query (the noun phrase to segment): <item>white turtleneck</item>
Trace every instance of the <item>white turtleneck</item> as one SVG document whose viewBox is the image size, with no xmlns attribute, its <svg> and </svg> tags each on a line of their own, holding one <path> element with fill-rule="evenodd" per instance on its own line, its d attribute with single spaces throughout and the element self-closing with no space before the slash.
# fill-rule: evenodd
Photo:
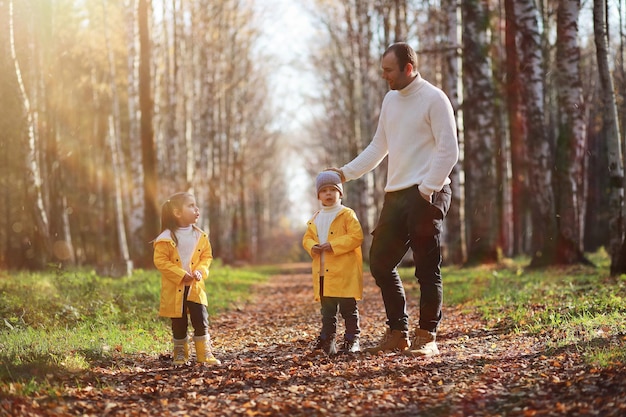
<svg viewBox="0 0 626 417">
<path fill-rule="evenodd" d="M 186 271 L 191 273 L 190 266 L 192 255 L 198 240 L 199 235 L 194 229 L 192 225 L 188 225 L 190 226 L 177 228 L 175 232 L 178 242 L 177 249 L 180 257 L 181 257 L 182 266 Z"/>
<path fill-rule="evenodd" d="M 319 241 L 320 244 L 326 243 L 328 240 L 328 234 L 330 226 L 332 222 L 343 207 L 339 199 L 338 202 L 332 206 L 323 206 L 318 215 L 316 216 L 314 221 L 317 229 Z"/>
<path fill-rule="evenodd" d="M 321 244 L 328 242 L 328 235 L 330 226 L 337 215 L 342 209 L 343 207 L 339 199 L 333 206 L 323 206 L 318 214 L 315 218 L 314 222 L 316 226 L 320 245 Z M 324 266 L 324 252 L 322 252 L 320 258 L 320 272 L 323 276 Z"/>
<path fill-rule="evenodd" d="M 423 194 L 430 195 L 435 191 L 440 191 L 444 185 L 450 183 L 449 175 L 458 159 L 458 144 L 455 118 L 451 104 L 445 93 L 422 78 L 418 73 L 415 79 L 402 90 L 390 90 L 384 98 L 376 132 L 370 144 L 353 160 L 341 168 L 346 180 L 356 179 L 378 166 L 385 156 L 389 155 L 386 192 L 402 190 L 417 185 Z"/>
</svg>

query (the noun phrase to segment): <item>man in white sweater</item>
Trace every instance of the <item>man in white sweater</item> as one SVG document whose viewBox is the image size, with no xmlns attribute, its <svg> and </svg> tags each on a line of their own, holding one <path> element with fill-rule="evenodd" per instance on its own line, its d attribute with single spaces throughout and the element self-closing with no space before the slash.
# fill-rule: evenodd
<svg viewBox="0 0 626 417">
<path fill-rule="evenodd" d="M 384 202 L 378 223 L 374 231 L 370 254 L 370 269 L 381 291 L 386 311 L 388 328 L 379 344 L 367 350 L 372 353 L 382 351 L 401 351 L 410 356 L 432 356 L 440 353 L 435 341 L 438 326 L 442 316 L 442 299 L 441 254 L 440 237 L 443 220 L 451 203 L 450 174 L 458 159 L 458 146 L 456 122 L 451 104 L 445 93 L 422 78 L 416 69 L 417 55 L 408 44 L 402 42 L 391 45 L 385 52 L 382 59 L 382 77 L 388 82 L 390 90 L 384 98 L 376 132 L 370 144 L 354 159 L 339 169 L 333 168 L 346 181 L 357 179 L 376 167 L 388 155 L 388 168 Z M 411 247 L 415 265 L 415 275 L 420 285 L 420 319 L 413 340 L 409 341 L 409 327 L 405 291 L 396 267 Z"/>
</svg>

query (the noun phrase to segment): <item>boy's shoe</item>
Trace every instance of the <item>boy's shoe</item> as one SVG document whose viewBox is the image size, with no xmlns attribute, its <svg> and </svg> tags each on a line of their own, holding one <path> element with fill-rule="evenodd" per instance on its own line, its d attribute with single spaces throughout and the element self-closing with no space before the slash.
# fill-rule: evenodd
<svg viewBox="0 0 626 417">
<path fill-rule="evenodd" d="M 379 343 L 376 346 L 363 350 L 367 353 L 389 352 L 394 351 L 406 351 L 411 345 L 409 340 L 408 331 L 395 330 L 387 329 L 385 333 Z"/>
<path fill-rule="evenodd" d="M 417 329 L 410 349 L 407 350 L 403 353 L 408 356 L 421 357 L 427 357 L 437 355 L 440 353 L 437 346 L 436 341 L 436 333 L 432 332 L 422 329 Z"/>
<path fill-rule="evenodd" d="M 342 352 L 347 353 L 356 353 L 360 352 L 360 344 L 359 337 L 355 337 L 351 339 L 344 339 L 343 345 L 341 349 Z"/>
<path fill-rule="evenodd" d="M 325 351 L 324 352 L 329 355 L 333 355 L 337 353 L 336 341 L 335 340 L 335 336 L 334 334 L 324 338 L 318 337 L 316 345 L 314 349 L 319 350 Z"/>
</svg>

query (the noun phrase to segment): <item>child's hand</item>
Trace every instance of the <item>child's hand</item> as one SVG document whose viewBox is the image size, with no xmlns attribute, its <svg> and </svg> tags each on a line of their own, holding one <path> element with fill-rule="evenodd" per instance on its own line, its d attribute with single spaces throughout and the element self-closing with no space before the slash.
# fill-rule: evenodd
<svg viewBox="0 0 626 417">
<path fill-rule="evenodd" d="M 183 278 L 183 283 L 187 285 L 191 284 L 194 280 L 194 277 L 190 274 L 188 273 L 187 272 Z"/>
<path fill-rule="evenodd" d="M 201 281 L 202 279 L 202 274 L 201 272 L 196 270 L 196 271 L 193 272 L 196 281 Z"/>
<path fill-rule="evenodd" d="M 332 252 L 332 247 L 330 243 L 328 242 L 326 242 L 322 244 L 321 243 L 320 247 L 322 250 L 323 251 L 327 251 Z"/>
<path fill-rule="evenodd" d="M 322 244 L 320 244 L 314 245 L 312 248 L 312 252 L 318 254 L 320 254 L 325 251 L 331 251 L 332 253 L 332 248 L 330 243 L 326 242 Z"/>
</svg>

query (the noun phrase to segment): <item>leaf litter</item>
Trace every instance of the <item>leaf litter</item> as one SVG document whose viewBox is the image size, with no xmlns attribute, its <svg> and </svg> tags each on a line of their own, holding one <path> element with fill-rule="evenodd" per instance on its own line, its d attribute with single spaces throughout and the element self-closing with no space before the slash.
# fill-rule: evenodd
<svg viewBox="0 0 626 417">
<path fill-rule="evenodd" d="M 596 368 L 586 363 L 576 345 L 556 350 L 547 349 L 545 337 L 520 333 L 508 328 L 492 328 L 476 314 L 460 307 L 446 306 L 438 337 L 441 355 L 431 358 L 414 358 L 395 353 L 326 356 L 312 351 L 321 323 L 319 305 L 313 301 L 308 270 L 291 267 L 288 271 L 255 288 L 255 297 L 247 304 L 213 319 L 210 327 L 215 354 L 223 365 L 210 367 L 193 363 L 187 366 L 172 367 L 170 353 L 126 355 L 116 350 L 110 362 L 100 364 L 84 374 L 65 377 L 61 389 L 28 397 L 10 395 L 0 399 L 0 416 L 275 416 L 516 416 L 626 416 L 626 368 L 622 362 L 606 368 Z M 365 275 L 364 298 L 359 302 L 362 347 L 374 345 L 384 332 L 385 315 L 380 294 L 371 276 Z M 417 323 L 417 300 L 409 295 L 407 300 L 412 322 Z M 338 330 L 340 342 L 343 330 L 343 321 L 340 316 Z"/>
</svg>

